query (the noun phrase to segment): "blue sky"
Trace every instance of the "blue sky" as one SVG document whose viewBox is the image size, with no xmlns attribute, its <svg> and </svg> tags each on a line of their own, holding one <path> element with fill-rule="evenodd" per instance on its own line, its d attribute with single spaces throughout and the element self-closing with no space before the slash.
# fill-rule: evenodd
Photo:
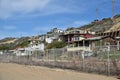
<svg viewBox="0 0 120 80">
<path fill-rule="evenodd" d="M 96 18 L 96 7 L 98 7 L 98 15 L 99 19 L 110 17 L 112 16 L 112 12 L 111 11 L 112 6 L 111 0 L 0 0 L 0 39 L 7 37 L 16 37 L 27 36 L 31 36 L 41 34 L 43 34 L 47 32 L 51 29 L 56 27 L 60 29 L 65 29 L 69 27 L 78 27 L 89 23 L 95 20 Z M 115 14 L 120 14 L 120 0 L 115 0 Z"/>
</svg>

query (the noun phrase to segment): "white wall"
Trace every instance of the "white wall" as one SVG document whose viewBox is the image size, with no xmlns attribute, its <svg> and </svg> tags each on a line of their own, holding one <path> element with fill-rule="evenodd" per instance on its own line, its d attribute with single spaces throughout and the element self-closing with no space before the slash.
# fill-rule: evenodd
<svg viewBox="0 0 120 80">
<path fill-rule="evenodd" d="M 3 53 L 4 52 L 0 51 L 0 55 L 3 55 Z"/>
<path fill-rule="evenodd" d="M 47 43 L 52 43 L 53 41 L 53 39 L 51 38 L 47 38 L 45 39 Z"/>
</svg>

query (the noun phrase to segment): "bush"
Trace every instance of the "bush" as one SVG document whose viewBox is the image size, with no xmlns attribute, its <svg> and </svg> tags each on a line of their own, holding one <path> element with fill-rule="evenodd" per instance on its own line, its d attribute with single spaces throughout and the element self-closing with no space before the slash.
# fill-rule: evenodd
<svg viewBox="0 0 120 80">
<path fill-rule="evenodd" d="M 66 46 L 67 44 L 63 42 L 56 41 L 52 43 L 47 45 L 46 49 L 57 48 L 62 48 Z"/>
<path fill-rule="evenodd" d="M 120 16 L 120 14 L 116 15 L 115 14 L 114 18 L 119 18 Z"/>
<path fill-rule="evenodd" d="M 29 43 L 28 41 L 25 41 L 20 44 L 20 45 L 22 48 L 27 46 Z"/>
<path fill-rule="evenodd" d="M 8 50 L 9 48 L 10 47 L 4 46 L 0 46 L 0 50 Z"/>
</svg>

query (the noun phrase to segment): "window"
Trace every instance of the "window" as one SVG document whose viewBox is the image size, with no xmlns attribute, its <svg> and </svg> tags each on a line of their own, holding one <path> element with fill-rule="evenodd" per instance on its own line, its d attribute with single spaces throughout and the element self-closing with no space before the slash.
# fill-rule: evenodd
<svg viewBox="0 0 120 80">
<path fill-rule="evenodd" d="M 79 41 L 79 37 L 75 37 L 75 39 L 74 37 L 75 41 Z"/>
</svg>

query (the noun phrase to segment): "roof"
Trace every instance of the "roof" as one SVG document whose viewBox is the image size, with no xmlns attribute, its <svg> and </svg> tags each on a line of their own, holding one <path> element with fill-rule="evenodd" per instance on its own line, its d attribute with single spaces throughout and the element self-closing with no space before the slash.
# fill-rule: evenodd
<svg viewBox="0 0 120 80">
<path fill-rule="evenodd" d="M 120 37 L 115 37 L 116 40 L 120 40 Z"/>
<path fill-rule="evenodd" d="M 96 36 L 98 37 L 89 38 L 84 40 L 92 40 L 90 41 L 94 40 L 92 41 L 96 40 L 100 40 L 111 36 Z"/>
<path fill-rule="evenodd" d="M 84 37 L 88 39 L 89 38 L 91 38 L 96 37 L 92 34 L 82 34 Z"/>
</svg>

